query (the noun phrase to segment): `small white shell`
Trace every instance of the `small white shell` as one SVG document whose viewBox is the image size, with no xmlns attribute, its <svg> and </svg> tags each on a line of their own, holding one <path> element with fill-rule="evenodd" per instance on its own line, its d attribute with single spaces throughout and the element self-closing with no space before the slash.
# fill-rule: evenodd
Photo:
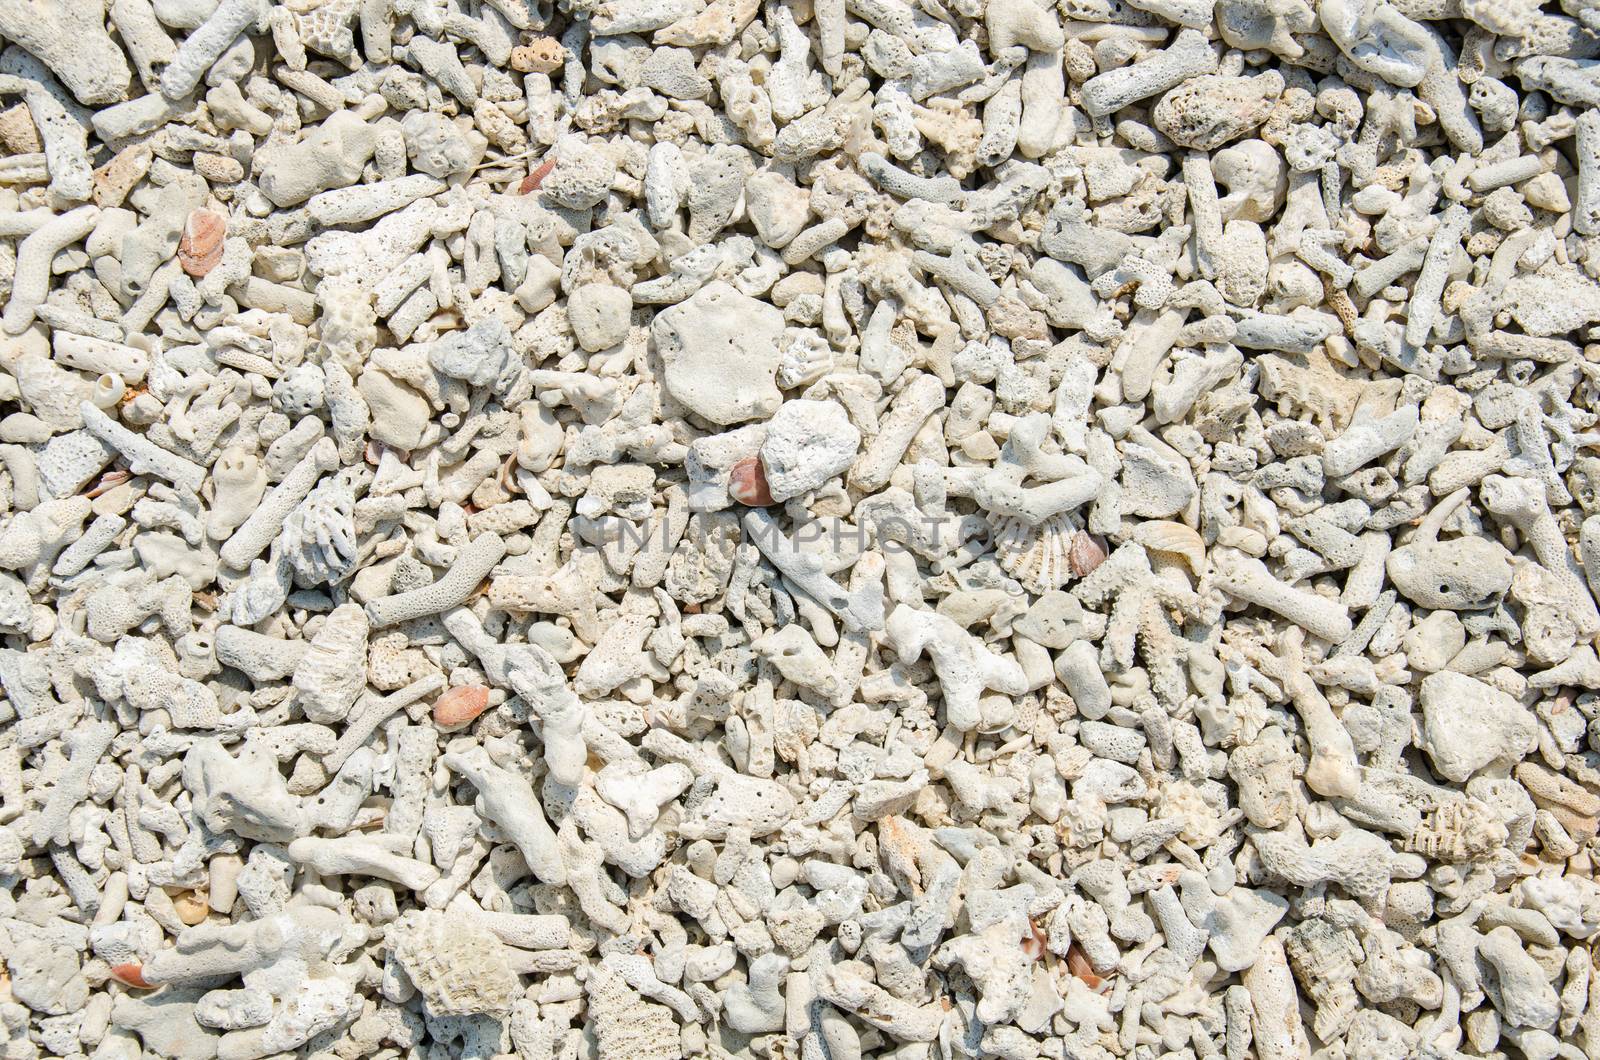
<svg viewBox="0 0 1600 1060">
<path fill-rule="evenodd" d="M 1191 572 L 1198 576 L 1204 568 L 1206 552 L 1204 542 L 1196 531 L 1181 523 L 1170 521 L 1152 521 L 1139 524 L 1134 540 L 1150 551 L 1179 555 L 1184 559 Z"/>
<path fill-rule="evenodd" d="M 1075 577 L 1071 564 L 1071 549 L 1077 528 L 1067 515 L 1059 515 L 1033 527 L 1016 518 L 991 516 L 995 551 L 1000 567 L 1020 582 L 1029 592 L 1037 594 L 1061 588 Z"/>
</svg>

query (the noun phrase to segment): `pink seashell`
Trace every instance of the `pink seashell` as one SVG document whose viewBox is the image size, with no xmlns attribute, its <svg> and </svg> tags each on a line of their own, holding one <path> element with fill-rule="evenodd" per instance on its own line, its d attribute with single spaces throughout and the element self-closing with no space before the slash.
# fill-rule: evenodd
<svg viewBox="0 0 1600 1060">
<path fill-rule="evenodd" d="M 764 469 L 758 457 L 752 456 L 739 461 L 731 468 L 729 492 L 734 499 L 748 506 L 767 506 L 774 503 L 767 481 Z"/>
<path fill-rule="evenodd" d="M 1021 947 L 1028 959 L 1036 961 L 1042 959 L 1047 951 L 1047 935 L 1035 924 L 1030 921 L 1027 932 L 1023 936 L 1021 940 Z"/>
<path fill-rule="evenodd" d="M 1092 572 L 1107 558 L 1107 554 L 1093 536 L 1084 531 L 1079 531 L 1074 535 L 1069 552 L 1069 562 L 1073 574 L 1078 577 L 1083 577 Z"/>
<path fill-rule="evenodd" d="M 113 977 L 126 985 L 140 989 L 153 989 L 153 985 L 144 978 L 141 964 L 136 962 L 128 962 L 111 966 L 110 973 Z"/>
<path fill-rule="evenodd" d="M 132 473 L 126 470 L 114 469 L 103 474 L 97 482 L 83 495 L 91 499 L 100 496 L 132 478 Z"/>
<path fill-rule="evenodd" d="M 543 181 L 555 167 L 556 159 L 550 158 L 531 171 L 521 182 L 518 189 L 518 194 L 527 194 L 540 188 Z"/>
<path fill-rule="evenodd" d="M 477 718 L 487 708 L 489 691 L 487 687 L 480 685 L 463 685 L 449 689 L 435 702 L 432 713 L 436 724 L 444 728 L 455 728 L 469 723 Z"/>
<path fill-rule="evenodd" d="M 220 262 L 223 254 L 223 243 L 227 227 L 227 217 L 215 211 L 201 208 L 191 212 L 185 224 L 178 250 L 178 257 L 183 271 L 192 277 L 199 278 L 204 276 Z"/>
<path fill-rule="evenodd" d="M 1096 990 L 1105 981 L 1096 974 L 1087 957 L 1077 943 L 1070 944 L 1066 960 L 1070 973 L 1082 981 L 1092 990 Z"/>
</svg>

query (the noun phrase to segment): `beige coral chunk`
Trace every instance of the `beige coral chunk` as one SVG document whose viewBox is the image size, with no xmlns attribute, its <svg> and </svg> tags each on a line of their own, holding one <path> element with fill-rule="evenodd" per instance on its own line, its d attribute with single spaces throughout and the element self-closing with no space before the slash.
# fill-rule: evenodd
<svg viewBox="0 0 1600 1060">
<path fill-rule="evenodd" d="M 1506 286 L 1500 300 L 1506 311 L 1529 335 L 1545 336 L 1569 333 L 1600 319 L 1600 285 L 1569 266 L 1516 276 Z"/>
<path fill-rule="evenodd" d="M 781 358 L 779 343 L 784 327 L 782 311 L 739 292 L 726 283 L 714 282 L 703 288 L 689 300 L 657 314 L 651 331 L 665 366 L 664 385 L 671 397 L 690 411 L 713 424 L 727 425 L 771 417 L 783 400 L 774 380 Z"/>
<path fill-rule="evenodd" d="M 391 952 L 426 1001 L 429 1011 L 438 1016 L 499 1015 L 506 1013 L 520 993 L 521 984 L 508 962 L 506 946 L 491 932 L 469 919 L 433 910 L 406 913 L 388 929 Z"/>
<path fill-rule="evenodd" d="M 1157 103 L 1152 114 L 1156 127 L 1177 144 L 1202 150 L 1213 150 L 1254 130 L 1267 119 L 1284 87 L 1282 74 L 1269 72 L 1255 77 L 1234 77 L 1211 75 L 1191 79 L 1166 93 Z"/>
</svg>

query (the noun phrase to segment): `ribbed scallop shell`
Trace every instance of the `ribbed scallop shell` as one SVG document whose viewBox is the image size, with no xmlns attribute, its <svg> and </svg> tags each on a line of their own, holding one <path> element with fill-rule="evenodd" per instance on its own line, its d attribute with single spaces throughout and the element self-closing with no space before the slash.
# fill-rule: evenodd
<svg viewBox="0 0 1600 1060">
<path fill-rule="evenodd" d="M 367 683 L 367 641 L 370 625 L 364 609 L 352 602 L 334 609 L 312 641 L 293 674 L 293 684 L 306 717 L 313 722 L 324 723 L 343 720 Z"/>
<path fill-rule="evenodd" d="M 1020 519 L 990 516 L 997 561 L 1004 571 L 1017 580 L 1031 593 L 1037 594 L 1061 588 L 1075 576 L 1072 566 L 1072 544 L 1077 528 L 1066 515 L 1059 515 L 1033 527 Z"/>
</svg>

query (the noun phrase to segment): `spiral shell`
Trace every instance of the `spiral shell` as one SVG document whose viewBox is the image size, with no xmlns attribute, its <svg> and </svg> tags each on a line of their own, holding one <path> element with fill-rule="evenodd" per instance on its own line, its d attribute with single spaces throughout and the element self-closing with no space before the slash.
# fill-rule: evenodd
<svg viewBox="0 0 1600 1060">
<path fill-rule="evenodd" d="M 206 893 L 202 891 L 184 890 L 171 896 L 172 905 L 179 918 L 185 925 L 194 926 L 204 921 L 210 911 Z"/>
<path fill-rule="evenodd" d="M 902 875 L 914 888 L 921 889 L 922 877 L 918 859 L 923 853 L 918 842 L 908 829 L 905 820 L 896 815 L 889 815 L 879 820 L 879 845 L 889 869 Z"/>
<path fill-rule="evenodd" d="M 1491 807 L 1476 798 L 1445 800 L 1404 842 L 1403 847 L 1407 852 L 1421 853 L 1431 859 L 1455 863 L 1487 860 L 1504 847 L 1508 835 L 1506 827 Z"/>
<path fill-rule="evenodd" d="M 1275 404 L 1280 415 L 1313 418 L 1321 426 L 1339 431 L 1348 423 L 1361 394 L 1362 383 L 1338 374 L 1323 358 L 1315 360 L 1313 367 L 1305 367 L 1275 355 L 1266 355 L 1257 359 L 1261 367 L 1259 390 L 1262 397 Z"/>
<path fill-rule="evenodd" d="M 556 159 L 551 158 L 544 161 L 528 173 L 519 185 L 518 194 L 527 194 L 539 188 L 544 180 L 553 170 L 556 164 Z"/>
<path fill-rule="evenodd" d="M 1331 1040 L 1341 1036 L 1361 1004 L 1353 984 L 1357 961 L 1363 957 L 1363 952 L 1349 931 L 1336 927 L 1326 919 L 1315 918 L 1301 922 L 1284 936 L 1283 941 L 1288 960 L 1302 988 L 1317 1005 L 1312 1027 L 1320 1038 Z"/>
</svg>

